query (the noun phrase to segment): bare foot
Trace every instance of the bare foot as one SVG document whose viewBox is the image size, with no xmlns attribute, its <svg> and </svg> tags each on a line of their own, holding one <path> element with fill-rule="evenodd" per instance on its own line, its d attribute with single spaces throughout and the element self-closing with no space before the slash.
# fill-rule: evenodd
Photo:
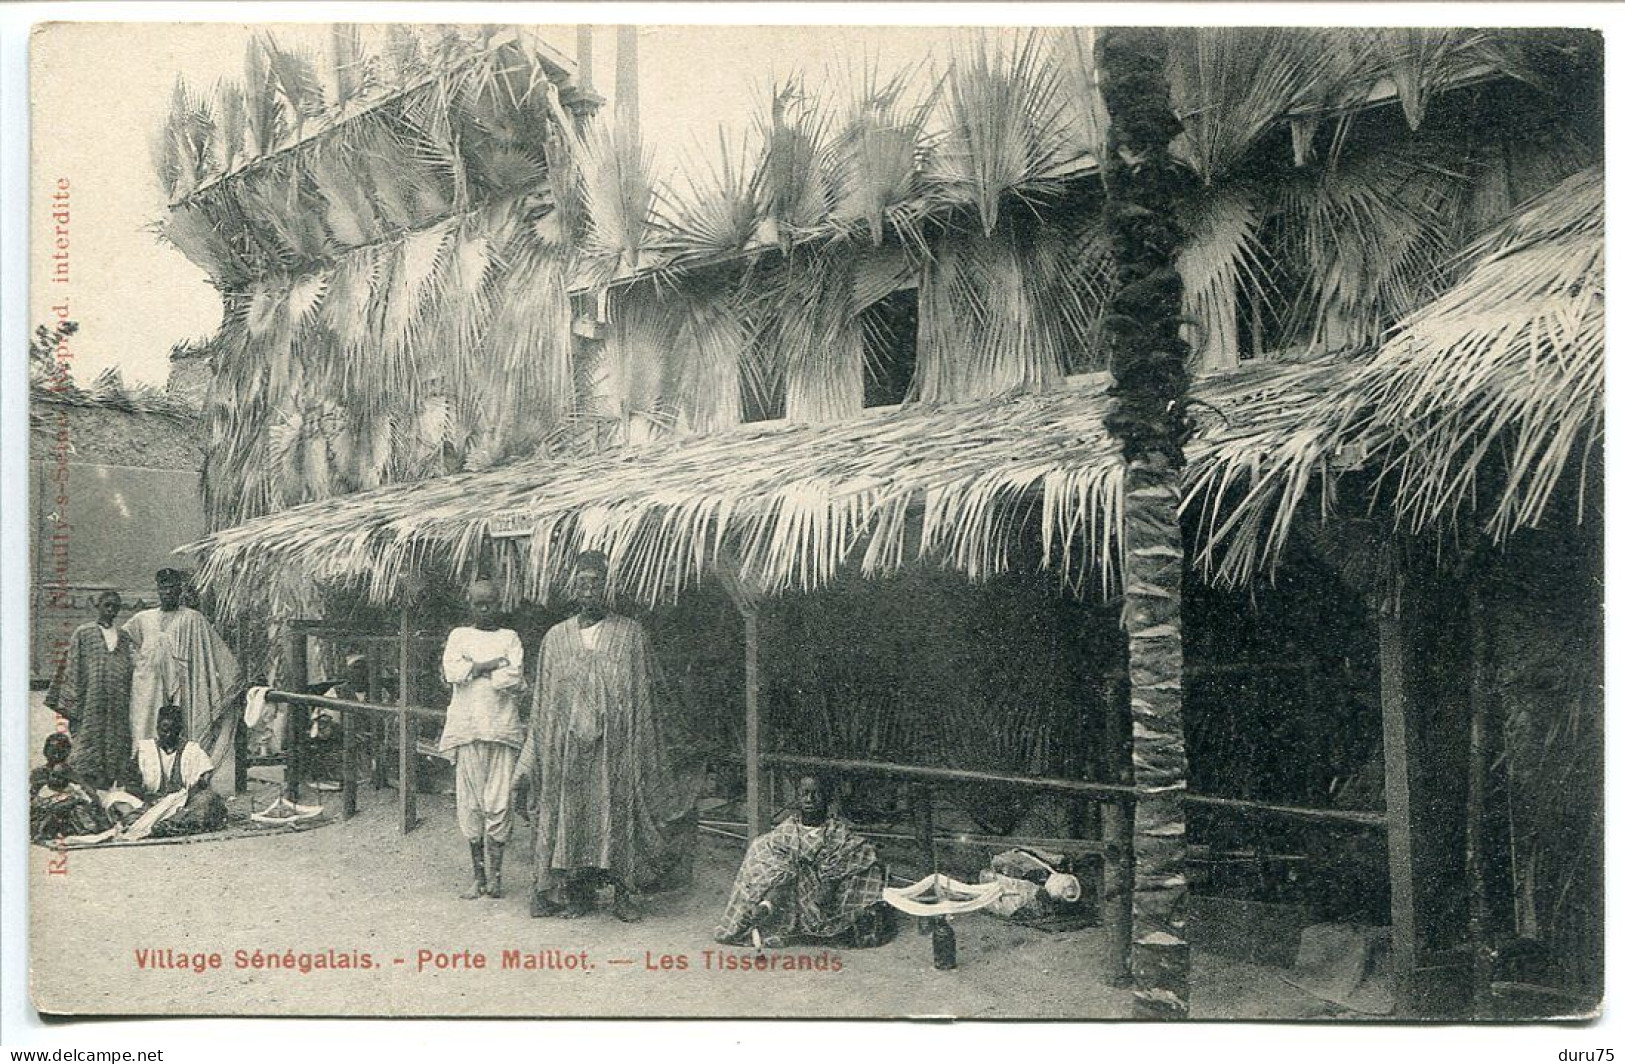
<svg viewBox="0 0 1625 1064">
<path fill-rule="evenodd" d="M 473 887 L 459 894 L 460 900 L 476 900 L 486 895 L 487 891 L 485 885 L 477 883 Z"/>
<path fill-rule="evenodd" d="M 640 922 L 643 918 L 643 913 L 636 901 L 629 896 L 617 892 L 612 908 L 612 914 L 616 919 L 626 923 L 633 923 Z"/>
</svg>

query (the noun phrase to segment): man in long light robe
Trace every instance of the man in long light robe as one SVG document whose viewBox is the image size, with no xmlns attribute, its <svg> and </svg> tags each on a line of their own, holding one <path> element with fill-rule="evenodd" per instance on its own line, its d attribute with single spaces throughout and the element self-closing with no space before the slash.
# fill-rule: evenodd
<svg viewBox="0 0 1625 1064">
<path fill-rule="evenodd" d="M 492 583 L 480 580 L 469 593 L 470 625 L 453 629 L 444 648 L 441 673 L 453 692 L 439 746 L 456 766 L 455 796 L 459 826 L 470 847 L 475 885 L 462 898 L 502 897 L 502 853 L 511 831 L 511 795 L 519 753 L 526 737 L 517 702 L 523 683 L 523 648 L 517 633 L 496 623 L 497 593 Z"/>
<path fill-rule="evenodd" d="M 614 916 L 627 922 L 642 918 L 634 894 L 667 855 L 674 832 L 692 810 L 695 794 L 691 779 L 672 772 L 657 703 L 654 657 L 644 630 L 636 621 L 607 612 L 607 559 L 595 551 L 578 557 L 570 586 L 578 613 L 550 629 L 544 640 L 535 681 L 531 722 L 519 770 L 532 782 L 535 819 L 533 916 L 580 916 L 590 911 L 598 882 L 606 878 L 615 886 Z"/>
<path fill-rule="evenodd" d="M 73 737 L 71 768 L 80 781 L 100 790 L 108 788 L 125 768 L 133 746 L 131 730 L 132 641 L 114 623 L 123 603 L 116 591 L 104 591 L 96 599 L 97 621 L 77 627 L 70 637 L 65 655 L 45 697 L 45 704 L 70 723 Z"/>
<path fill-rule="evenodd" d="M 184 712 L 184 726 L 187 736 L 206 749 L 215 768 L 214 786 L 223 792 L 233 786 L 235 724 L 239 715 L 231 711 L 240 691 L 237 661 L 205 615 L 180 603 L 186 579 L 178 570 L 164 569 L 157 574 L 158 607 L 137 612 L 123 627 L 133 646 L 134 660 L 130 706 L 131 732 L 135 743 L 156 737 L 157 710 L 166 705 L 178 705 Z"/>
</svg>

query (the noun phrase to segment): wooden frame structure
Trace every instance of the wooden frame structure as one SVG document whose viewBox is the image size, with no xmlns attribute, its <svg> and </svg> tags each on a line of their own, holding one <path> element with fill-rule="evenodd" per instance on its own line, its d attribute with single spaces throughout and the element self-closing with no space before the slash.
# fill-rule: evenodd
<svg viewBox="0 0 1625 1064">
<path fill-rule="evenodd" d="M 1112 782 L 1033 777 L 866 760 L 840 759 L 766 752 L 761 747 L 759 671 L 759 622 L 765 594 L 744 577 L 736 558 L 724 551 L 713 570 L 744 623 L 745 699 L 744 773 L 747 839 L 772 828 L 762 770 L 785 767 L 839 775 L 861 775 L 907 781 L 916 820 L 915 839 L 934 871 L 936 865 L 931 786 L 962 783 L 1042 792 L 1099 804 L 1100 839 L 1066 840 L 1072 852 L 1102 856 L 1102 875 L 1097 891 L 1108 936 L 1108 982 L 1121 987 L 1131 984 L 1132 888 L 1134 880 L 1134 808 L 1139 795 L 1127 756 L 1112 757 L 1125 742 L 1118 726 L 1106 728 L 1107 762 L 1118 766 Z M 1382 645 L 1383 719 L 1389 811 L 1400 810 L 1397 830 L 1384 813 L 1305 807 L 1186 793 L 1186 804 L 1243 816 L 1287 819 L 1307 823 L 1387 832 L 1390 862 L 1397 1010 L 1400 1016 L 1421 1016 L 1416 974 L 1422 964 L 1417 945 L 1417 889 L 1409 815 L 1411 748 L 1405 741 L 1405 729 L 1415 725 L 1404 700 L 1403 649 L 1393 642 L 1397 631 L 1390 616 Z"/>
<path fill-rule="evenodd" d="M 417 694 L 413 681 L 414 647 L 426 638 L 411 630 L 408 611 L 402 611 L 397 635 L 353 635 L 330 623 L 297 620 L 289 623 L 283 647 L 288 676 L 283 681 L 290 689 L 272 689 L 266 692 L 266 702 L 286 706 L 290 710 L 284 765 L 284 794 L 289 800 L 296 801 L 309 773 L 308 731 L 310 709 L 322 709 L 338 713 L 344 721 L 341 776 L 343 820 L 355 816 L 359 806 L 359 781 L 356 770 L 361 738 L 352 721 L 355 717 L 392 723 L 397 740 L 398 820 L 401 833 L 405 834 L 418 824 L 416 770 L 418 720 L 445 721 L 445 711 L 416 704 Z M 342 632 L 345 644 L 390 648 L 398 652 L 399 688 L 394 705 L 309 694 L 308 641 L 309 636 Z M 386 743 L 379 742 L 372 781 L 376 790 L 385 787 L 383 754 Z M 368 655 L 368 688 L 378 691 L 380 669 L 376 655 Z M 239 757 L 236 789 L 240 792 L 246 787 L 247 759 Z"/>
<path fill-rule="evenodd" d="M 1096 770 L 1116 779 L 1062 779 L 764 751 L 760 693 L 760 621 L 767 595 L 742 575 L 736 559 L 724 551 L 713 572 L 743 622 L 745 740 L 738 757 L 745 774 L 745 831 L 750 839 L 773 827 L 766 775 L 783 769 L 890 779 L 907 784 L 915 820 L 912 838 L 933 868 L 938 837 L 932 812 L 934 787 L 964 784 L 1038 792 L 1086 802 L 1098 809 L 1098 836 L 1064 840 L 1070 852 L 1102 858 L 1098 895 L 1108 943 L 1108 982 L 1128 985 L 1132 919 L 1134 805 L 1139 797 L 1125 753 L 1124 722 L 1108 713 Z M 1399 582 L 1385 596 L 1369 592 L 1365 598 L 1377 632 L 1386 813 L 1317 808 L 1186 793 L 1186 804 L 1239 816 L 1385 833 L 1390 887 L 1390 921 L 1397 1018 L 1424 1018 L 1449 1009 L 1446 976 L 1455 976 L 1461 959 L 1426 950 L 1424 932 L 1434 901 L 1426 875 L 1419 874 L 1418 855 L 1433 839 L 1421 816 L 1428 781 L 1422 772 L 1411 644 L 1416 617 L 1400 610 Z M 417 826 L 416 781 L 417 723 L 445 720 L 444 710 L 422 706 L 413 684 L 416 646 L 430 637 L 413 631 L 403 609 L 396 634 L 350 634 L 337 624 L 293 621 L 286 636 L 287 688 L 269 691 L 266 700 L 290 707 L 285 787 L 294 801 L 309 775 L 308 734 L 310 710 L 322 709 L 343 715 L 342 817 L 347 820 L 357 814 L 359 729 L 349 725 L 352 718 L 388 721 L 398 738 L 398 826 L 403 835 Z M 1484 902 L 1481 827 L 1485 788 L 1484 741 L 1491 711 L 1480 685 L 1488 668 L 1489 622 L 1476 593 L 1471 604 L 1474 686 L 1470 701 L 1468 869 L 1473 925 L 1471 967 L 1474 1010 L 1488 1008 L 1490 971 L 1483 939 Z M 300 691 L 308 682 L 308 636 L 332 634 L 341 644 L 393 649 L 399 656 L 400 687 L 393 705 L 334 698 Z M 368 654 L 369 687 L 378 690 L 379 656 Z"/>
</svg>

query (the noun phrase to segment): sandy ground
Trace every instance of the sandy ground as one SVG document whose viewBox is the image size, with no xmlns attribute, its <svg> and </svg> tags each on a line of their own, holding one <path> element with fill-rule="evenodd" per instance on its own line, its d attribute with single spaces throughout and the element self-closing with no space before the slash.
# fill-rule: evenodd
<svg viewBox="0 0 1625 1064">
<path fill-rule="evenodd" d="M 932 969 L 930 942 L 907 924 L 893 943 L 867 951 L 802 949 L 771 952 L 769 957 L 804 956 L 827 965 L 826 970 L 724 970 L 721 957 L 751 961 L 753 952 L 717 949 L 709 940 L 743 846 L 718 837 L 701 840 L 692 891 L 650 898 L 645 922 L 626 926 L 604 913 L 579 921 L 532 920 L 525 906 L 530 847 L 521 829 L 509 849 L 509 897 L 466 902 L 455 897 L 465 885 L 466 847 L 455 828 L 449 797 L 423 796 L 420 827 L 403 837 L 397 829 L 392 792 L 363 789 L 361 815 L 304 832 L 201 843 L 69 852 L 66 875 L 47 875 L 48 850 L 31 848 L 32 983 L 36 1008 L 51 1014 L 542 1016 L 1032 1017 L 1117 1018 L 1129 1015 L 1129 994 L 1104 985 L 1105 935 L 1096 929 L 1050 935 L 977 914 L 957 921 L 959 968 L 946 973 Z M 1210 1018 L 1313 1018 L 1327 1015 L 1320 1004 L 1283 985 L 1274 970 L 1198 956 L 1193 982 L 1193 1014 Z M 329 955 L 369 956 L 375 968 L 294 970 L 253 967 L 254 953 Z M 142 967 L 139 950 L 220 956 L 218 968 L 203 971 Z M 586 967 L 575 970 L 504 969 L 506 950 L 547 956 L 585 955 Z M 465 966 L 483 955 L 484 969 Z"/>
</svg>

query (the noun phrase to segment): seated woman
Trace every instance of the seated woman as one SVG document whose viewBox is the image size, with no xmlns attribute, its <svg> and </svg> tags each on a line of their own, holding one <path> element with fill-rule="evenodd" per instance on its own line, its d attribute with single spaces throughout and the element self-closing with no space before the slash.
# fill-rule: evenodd
<svg viewBox="0 0 1625 1064">
<path fill-rule="evenodd" d="M 889 937 L 891 910 L 881 900 L 887 877 L 872 845 L 852 831 L 845 821 L 829 812 L 833 792 L 825 781 L 809 776 L 798 783 L 798 814 L 752 841 L 739 871 L 722 920 L 715 932 L 716 941 L 726 944 L 750 943 L 752 930 L 760 931 L 762 946 L 781 946 L 808 939 L 863 947 L 877 945 Z"/>
<path fill-rule="evenodd" d="M 46 764 L 33 770 L 30 777 L 30 837 L 32 841 L 49 845 L 63 839 L 101 834 L 111 825 L 93 790 L 77 780 L 68 766 L 72 746 L 67 736 L 54 732 L 45 743 Z"/>
<path fill-rule="evenodd" d="M 182 740 L 183 712 L 179 706 L 167 705 L 159 709 L 156 724 L 157 738 L 139 741 L 128 777 L 133 781 L 127 790 L 148 804 L 143 812 L 126 830 L 124 838 L 133 840 L 145 837 L 171 837 L 217 830 L 225 825 L 226 811 L 224 799 L 209 788 L 214 768 L 208 756 L 196 742 Z"/>
<path fill-rule="evenodd" d="M 29 781 L 29 792 L 31 799 L 43 787 L 54 769 L 63 768 L 75 782 L 79 782 L 68 765 L 73 752 L 73 744 L 69 736 L 61 732 L 52 732 L 46 738 L 43 745 L 44 764 L 31 769 Z"/>
</svg>

